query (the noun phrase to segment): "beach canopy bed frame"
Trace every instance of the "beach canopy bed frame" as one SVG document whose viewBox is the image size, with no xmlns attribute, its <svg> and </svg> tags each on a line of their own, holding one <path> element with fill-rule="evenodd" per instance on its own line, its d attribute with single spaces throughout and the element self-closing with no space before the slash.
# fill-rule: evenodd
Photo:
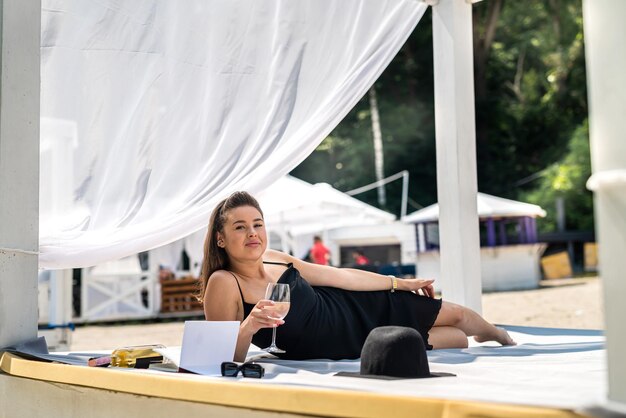
<svg viewBox="0 0 626 418">
<path fill-rule="evenodd" d="M 286 173 L 306 157 L 367 91 L 407 38 L 428 6 L 432 6 L 438 189 L 443 293 L 446 298 L 480 310 L 480 277 L 475 150 L 471 2 L 463 0 L 418 0 L 301 2 L 190 2 L 182 12 L 177 1 L 95 2 L 3 0 L 1 13 L 0 158 L 0 347 L 37 336 L 37 269 L 79 267 L 157 247 L 200 229 L 216 201 L 235 189 L 257 191 Z M 626 96 L 625 3 L 618 0 L 584 0 L 584 14 L 593 172 L 587 186 L 594 191 L 606 308 L 606 359 L 591 360 L 607 377 L 605 409 L 626 412 L 626 333 L 622 325 L 625 307 L 619 296 L 626 294 L 625 267 L 626 145 L 622 139 Z M 239 414 L 245 407 L 249 415 L 270 416 L 280 412 L 327 416 L 379 416 L 388 414 L 434 416 L 504 415 L 513 416 L 574 416 L 577 405 L 533 409 L 525 398 L 500 404 L 467 402 L 472 396 L 435 400 L 425 392 L 416 397 L 399 394 L 377 394 L 364 389 L 328 390 L 313 395 L 296 382 L 265 389 L 248 382 L 207 382 L 191 387 L 181 376 L 185 408 L 213 408 L 214 413 Z M 0 411 L 9 414 L 13 403 L 27 408 L 30 416 L 64 416 L 64 404 L 54 404 L 54 393 L 80 390 L 89 395 L 71 398 L 76 411 L 104 411 L 118 400 L 133 408 L 164 405 L 165 398 L 176 397 L 172 377 L 123 375 L 110 371 L 32 362 L 4 354 L 2 360 Z M 40 164 L 40 116 L 57 118 L 61 148 L 80 147 L 81 165 L 63 161 L 65 154 L 54 151 Z M 83 174 L 82 181 L 66 190 L 53 190 L 39 202 L 40 170 L 53 173 L 70 167 Z M 193 49 L 194 36 L 214 27 L 205 19 L 211 16 L 220 36 L 205 38 L 204 48 Z M 209 74 L 220 75 L 206 90 L 183 82 L 203 80 Z M 111 56 L 126 57 L 128 66 L 104 67 Z M 275 408 L 269 399 L 287 394 L 289 408 Z M 168 38 L 166 28 L 185 27 L 187 36 Z M 138 391 L 139 379 L 151 379 L 149 391 Z M 70 103 L 70 114 L 88 116 L 77 121 L 62 113 Z M 308 410 L 307 399 L 329 406 Z M 55 67 L 58 77 L 51 86 L 45 82 Z M 168 78 L 176 69 L 185 68 L 181 78 Z M 37 379 L 69 386 L 36 385 Z M 79 85 L 82 96 L 72 96 L 71 85 Z M 185 142 L 198 136 L 219 141 Z M 166 173 L 193 173 L 172 179 Z M 188 112 L 199 109 L 202 113 L 190 119 Z M 203 13 L 203 3 L 211 6 L 211 14 Z M 89 114 L 95 101 L 100 113 Z M 124 392 L 148 396 L 126 398 Z M 135 188 L 113 188 L 126 182 Z M 78 32 L 64 31 L 73 24 Z"/>
</svg>

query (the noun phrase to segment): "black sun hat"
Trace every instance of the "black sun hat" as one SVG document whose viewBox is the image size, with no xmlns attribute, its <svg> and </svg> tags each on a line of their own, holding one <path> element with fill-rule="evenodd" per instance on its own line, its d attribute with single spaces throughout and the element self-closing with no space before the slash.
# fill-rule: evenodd
<svg viewBox="0 0 626 418">
<path fill-rule="evenodd" d="M 360 372 L 341 372 L 334 375 L 338 376 L 372 378 L 387 380 L 455 376 L 450 373 L 431 373 L 429 367 L 425 345 L 422 337 L 418 331 L 412 328 L 397 326 L 384 326 L 373 329 L 369 334 L 362 348 Z"/>
</svg>

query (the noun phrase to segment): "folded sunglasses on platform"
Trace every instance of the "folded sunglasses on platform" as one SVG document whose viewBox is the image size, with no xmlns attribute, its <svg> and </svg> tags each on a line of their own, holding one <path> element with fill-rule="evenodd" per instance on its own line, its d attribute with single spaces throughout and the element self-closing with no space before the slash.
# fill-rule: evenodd
<svg viewBox="0 0 626 418">
<path fill-rule="evenodd" d="M 236 377 L 241 370 L 243 377 L 256 378 L 262 378 L 264 375 L 264 369 L 261 365 L 251 362 L 240 364 L 233 362 L 222 362 L 221 365 L 221 372 L 222 376 L 229 377 Z"/>
</svg>

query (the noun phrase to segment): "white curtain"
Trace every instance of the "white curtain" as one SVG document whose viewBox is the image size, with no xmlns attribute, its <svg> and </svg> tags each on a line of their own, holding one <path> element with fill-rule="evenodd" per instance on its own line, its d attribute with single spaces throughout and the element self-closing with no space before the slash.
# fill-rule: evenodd
<svg viewBox="0 0 626 418">
<path fill-rule="evenodd" d="M 40 268 L 84 267 L 140 252 L 179 239 L 204 227 L 216 202 L 234 190 L 260 191 L 301 163 L 365 93 L 407 39 L 427 7 L 417 0 L 42 0 L 42 30 Z"/>
</svg>

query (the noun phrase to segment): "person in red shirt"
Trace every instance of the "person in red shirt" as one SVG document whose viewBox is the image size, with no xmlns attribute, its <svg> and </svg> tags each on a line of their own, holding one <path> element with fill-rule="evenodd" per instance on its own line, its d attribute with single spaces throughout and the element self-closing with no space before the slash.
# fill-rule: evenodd
<svg viewBox="0 0 626 418">
<path fill-rule="evenodd" d="M 353 258 L 356 265 L 366 265 L 370 264 L 370 260 L 366 257 L 362 251 L 358 250 L 357 250 L 353 252 Z"/>
<path fill-rule="evenodd" d="M 310 251 L 310 255 L 314 264 L 329 265 L 330 255 L 330 251 L 323 243 L 321 237 L 315 235 L 314 239 L 314 243 Z"/>
</svg>

